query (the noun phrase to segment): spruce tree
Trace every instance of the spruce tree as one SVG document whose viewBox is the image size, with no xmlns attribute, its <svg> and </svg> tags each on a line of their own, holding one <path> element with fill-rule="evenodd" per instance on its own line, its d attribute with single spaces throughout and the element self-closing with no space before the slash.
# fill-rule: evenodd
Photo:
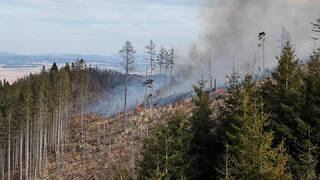
<svg viewBox="0 0 320 180">
<path fill-rule="evenodd" d="M 241 117 L 242 113 L 241 104 L 240 94 L 242 85 L 243 84 L 240 80 L 240 75 L 234 68 L 230 75 L 227 76 L 228 80 L 227 87 L 227 91 L 226 95 L 222 97 L 224 102 L 224 106 L 222 106 L 219 110 L 218 120 L 216 124 L 216 129 L 214 132 L 214 138 L 215 156 L 214 163 L 215 171 L 214 169 L 215 175 L 213 176 L 220 177 L 222 173 L 225 179 L 226 174 L 224 169 L 222 172 L 221 168 L 226 166 L 225 162 L 226 154 L 224 156 L 225 150 L 225 146 L 226 140 L 229 145 L 236 144 L 238 140 L 237 133 L 241 127 L 242 122 L 241 121 Z M 228 151 L 231 152 L 230 148 Z"/>
<path fill-rule="evenodd" d="M 215 141 L 213 133 L 214 127 L 214 123 L 212 119 L 212 109 L 210 105 L 211 103 L 208 93 L 204 91 L 205 82 L 201 81 L 198 86 L 194 86 L 194 89 L 197 95 L 193 100 L 194 106 L 192 110 L 192 116 L 190 119 L 191 126 L 190 131 L 191 138 L 190 141 L 190 146 L 188 150 L 189 164 L 187 172 L 188 178 L 193 179 L 215 179 L 215 173 L 214 169 L 216 152 L 215 154 Z"/>
<path fill-rule="evenodd" d="M 291 40 L 288 40 L 285 44 L 279 57 L 277 57 L 278 63 L 278 65 L 276 69 L 272 74 L 273 79 L 276 81 L 278 87 L 285 90 L 296 89 L 299 84 L 299 72 L 298 61 L 296 58 L 295 51 L 293 46 Z"/>
<path fill-rule="evenodd" d="M 225 145 L 225 150 L 223 155 L 222 158 L 221 168 L 216 168 L 216 171 L 219 172 L 221 177 L 218 179 L 225 180 L 229 180 L 234 179 L 233 174 L 232 176 L 232 171 L 234 171 L 233 167 L 232 169 L 232 164 L 233 162 L 231 156 L 230 150 L 230 146 L 227 142 L 227 139 Z"/>
<path fill-rule="evenodd" d="M 269 123 L 268 115 L 262 111 L 263 107 L 261 100 L 254 97 L 250 97 L 249 89 L 243 89 L 241 93 L 243 106 L 242 123 L 243 121 L 242 127 L 238 132 L 237 136 L 239 139 L 238 143 L 231 146 L 232 159 L 231 176 L 237 179 L 289 179 L 291 175 L 287 173 L 287 163 L 288 157 L 285 151 L 284 143 L 282 142 L 274 148 L 273 145 L 273 132 L 265 130 Z"/>
<path fill-rule="evenodd" d="M 186 150 L 188 146 L 187 141 L 188 143 L 189 135 L 187 129 L 189 127 L 189 123 L 187 118 L 183 111 L 178 110 L 174 112 L 170 115 L 165 115 L 165 122 L 158 125 L 149 137 L 145 140 L 142 153 L 142 159 L 140 163 L 139 163 L 141 179 L 182 179 L 186 177 L 186 160 L 187 158 L 185 149 Z"/>
<path fill-rule="evenodd" d="M 313 51 L 308 62 L 307 62 L 304 74 L 304 89 L 303 94 L 304 100 L 303 109 L 302 107 L 303 118 L 310 127 L 310 133 L 313 135 L 309 137 L 311 138 L 304 140 L 310 143 L 316 145 L 320 143 L 320 96 L 319 92 L 320 88 L 320 50 L 313 50 Z M 316 164 L 316 174 L 320 172 L 320 164 Z M 320 152 L 319 148 L 316 148 L 315 150 L 318 155 Z M 301 142 L 302 145 L 305 142 Z"/>
<path fill-rule="evenodd" d="M 313 135 L 311 138 L 312 143 L 316 144 L 320 144 L 320 96 L 319 92 L 320 88 L 320 50 L 316 51 L 314 50 L 307 64 L 307 66 L 304 78 L 305 85 L 304 88 L 304 95 L 305 101 L 304 99 L 303 113 L 303 117 L 308 124 L 311 128 L 311 134 Z"/>
<path fill-rule="evenodd" d="M 302 72 L 299 66 L 298 60 L 296 57 L 294 48 L 290 39 L 284 44 L 281 54 L 278 58 L 277 56 L 278 64 L 272 75 L 272 78 L 265 82 L 261 92 L 264 101 L 265 111 L 270 113 L 271 122 L 269 128 L 274 128 L 275 132 L 275 144 L 281 143 L 284 137 L 286 140 L 286 144 L 288 148 L 288 152 L 291 156 L 290 161 L 290 167 L 294 176 L 296 176 L 299 170 L 299 166 L 297 160 L 298 148 L 298 144 L 304 141 L 307 135 L 307 129 L 308 125 L 302 116 L 304 100 L 302 92 L 303 92 Z"/>
<path fill-rule="evenodd" d="M 304 144 L 302 144 L 299 150 L 300 150 L 299 159 L 301 164 L 300 168 L 299 177 L 300 179 L 309 180 L 315 180 L 319 178 L 317 178 L 316 167 L 318 163 L 316 150 L 317 148 L 317 146 L 313 145 L 311 141 L 310 127 L 309 126 L 308 133 L 308 138 Z"/>
</svg>

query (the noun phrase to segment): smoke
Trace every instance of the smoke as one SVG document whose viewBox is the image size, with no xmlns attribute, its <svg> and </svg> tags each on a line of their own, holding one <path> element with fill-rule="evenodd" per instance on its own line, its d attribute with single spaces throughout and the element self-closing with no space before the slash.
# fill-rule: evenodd
<svg viewBox="0 0 320 180">
<path fill-rule="evenodd" d="M 279 54 L 281 47 L 281 36 L 283 27 L 289 32 L 295 45 L 298 57 L 304 58 L 307 57 L 314 45 L 311 36 L 313 36 L 311 29 L 311 22 L 320 17 L 320 0 L 205 0 L 200 11 L 201 23 L 203 30 L 198 42 L 194 45 L 199 49 L 198 54 L 205 56 L 206 52 L 210 49 L 212 50 L 212 55 L 216 61 L 215 68 L 216 77 L 221 79 L 230 72 L 234 56 L 238 71 L 248 71 L 248 67 L 252 66 L 255 54 L 257 58 L 255 65 L 255 69 L 262 64 L 262 50 L 258 46 L 258 33 L 262 32 L 266 32 L 266 43 L 265 47 L 266 67 L 271 69 L 276 63 L 275 56 Z M 198 58 L 197 63 L 202 64 L 206 64 L 207 58 Z M 194 65 L 195 58 L 191 57 L 189 61 Z"/>
<path fill-rule="evenodd" d="M 92 105 L 88 107 L 87 113 L 95 113 L 102 116 L 108 117 L 120 112 L 123 112 L 124 108 L 124 84 L 121 83 L 121 84 L 117 86 L 110 91 L 106 92 L 105 93 L 101 99 L 97 102 L 93 103 Z M 131 111 L 136 106 L 140 104 L 143 99 L 145 95 L 144 87 L 142 85 L 144 79 L 142 76 L 134 75 L 130 77 L 128 85 L 127 107 L 127 111 Z"/>
<path fill-rule="evenodd" d="M 290 34 L 296 49 L 296 53 L 299 58 L 304 59 L 308 56 L 314 46 L 314 41 L 310 38 L 314 35 L 311 29 L 311 22 L 320 17 L 320 0 L 203 0 L 203 5 L 200 10 L 202 33 L 199 38 L 199 40 L 192 45 L 188 53 L 177 51 L 174 69 L 174 87 L 169 88 L 163 87 L 158 87 L 154 89 L 166 89 L 165 95 L 177 94 L 190 91 L 195 84 L 201 79 L 205 80 L 209 80 L 209 57 L 211 60 L 211 75 L 218 80 L 218 85 L 223 85 L 226 81 L 226 75 L 230 73 L 234 59 L 236 69 L 243 73 L 254 70 L 258 74 L 258 66 L 262 68 L 262 49 L 258 47 L 258 35 L 261 31 L 266 33 L 265 54 L 265 62 L 266 68 L 271 69 L 275 66 L 277 62 L 275 57 L 280 54 L 283 29 L 285 28 Z M 117 112 L 122 111 L 123 97 L 123 86 L 115 89 L 107 99 L 98 104 L 94 112 L 101 112 L 107 115 Z M 140 86 L 143 80 L 139 83 L 134 83 L 129 86 L 129 106 L 132 108 L 137 104 L 142 102 L 144 95 L 144 88 Z"/>
<path fill-rule="evenodd" d="M 113 115 L 117 113 L 123 112 L 124 108 L 124 83 L 117 86 L 110 91 L 105 93 L 101 99 L 97 102 L 93 103 L 92 105 L 88 107 L 87 113 L 95 113 L 101 116 L 108 117 Z M 127 106 L 126 110 L 130 112 L 134 110 L 138 106 L 145 101 L 146 93 L 151 93 L 149 88 L 146 92 L 146 87 L 142 85 L 145 81 L 145 77 L 140 75 L 132 75 L 129 79 L 127 97 Z M 158 75 L 153 75 L 154 85 L 154 98 L 159 98 L 161 95 L 156 96 L 156 92 L 161 89 L 162 95 L 164 97 L 168 96 L 174 93 L 173 90 L 168 87 L 164 86 L 163 78 Z M 176 89 L 179 91 L 180 92 L 180 89 Z"/>
</svg>

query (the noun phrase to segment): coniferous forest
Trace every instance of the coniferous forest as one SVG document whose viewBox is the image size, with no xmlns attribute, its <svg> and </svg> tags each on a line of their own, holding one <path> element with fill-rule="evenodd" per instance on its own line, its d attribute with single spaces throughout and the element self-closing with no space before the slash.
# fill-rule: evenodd
<svg viewBox="0 0 320 180">
<path fill-rule="evenodd" d="M 142 146 L 139 157 L 134 159 L 134 167 L 113 170 L 118 174 L 113 179 L 318 179 L 320 168 L 318 161 L 319 154 L 320 82 L 320 50 L 315 48 L 305 62 L 300 61 L 296 55 L 292 40 L 288 38 L 284 44 L 280 56 L 276 57 L 277 65 L 269 74 L 257 75 L 248 73 L 243 76 L 234 68 L 227 77 L 226 91 L 218 95 L 213 94 L 206 87 L 207 81 L 201 80 L 194 88 L 195 95 L 192 99 L 190 112 L 182 107 L 161 114 L 161 120 L 150 131 L 146 137 L 141 136 Z M 62 162 L 68 142 L 68 138 L 74 131 L 70 126 L 70 119 L 76 116 L 79 120 L 80 128 L 76 135 L 79 140 L 74 146 L 84 150 L 86 146 L 84 127 L 87 120 L 87 107 L 113 88 L 124 84 L 125 75 L 117 72 L 88 67 L 83 59 L 59 67 L 54 63 L 50 69 L 43 68 L 39 74 L 31 74 L 10 84 L 5 79 L 1 84 L 0 92 L 1 164 L 1 179 L 24 179 L 35 178 L 46 173 L 46 167 L 49 161 L 57 162 L 57 173 L 64 167 Z M 125 123 L 124 129 L 130 124 L 130 113 L 123 113 L 119 116 L 127 117 L 119 121 Z"/>
<path fill-rule="evenodd" d="M 280 56 L 276 58 L 278 64 L 271 74 L 264 77 L 256 77 L 248 73 L 243 77 L 236 71 L 232 71 L 228 78 L 226 94 L 217 98 L 223 98 L 224 106 L 212 106 L 212 100 L 204 88 L 204 82 L 200 82 L 198 86 L 193 87 L 197 95 L 193 99 L 193 106 L 191 115 L 179 111 L 167 116 L 166 123 L 161 123 L 145 141 L 142 153 L 143 157 L 139 165 L 141 179 L 318 179 L 320 170 L 318 162 L 319 152 L 318 141 L 320 109 L 320 50 L 313 50 L 306 62 L 301 62 L 295 54 L 295 49 L 292 41 L 288 39 L 283 48 Z M 219 115 L 213 115 L 214 108 L 219 108 Z"/>
<path fill-rule="evenodd" d="M 69 123 L 70 118 L 75 114 L 80 117 L 82 126 L 88 105 L 104 95 L 104 92 L 111 90 L 122 83 L 123 75 L 114 71 L 100 70 L 97 68 L 87 67 L 86 62 L 81 59 L 74 62 L 71 65 L 67 64 L 59 69 L 55 62 L 50 69 L 43 67 L 40 74 L 31 74 L 10 84 L 5 80 L 1 82 L 0 93 L 0 116 L 1 170 L 2 178 L 6 177 L 10 179 L 9 175 L 19 174 L 20 178 L 37 177 L 48 161 L 48 153 L 53 154 L 57 160 L 61 160 L 62 146 L 65 142 L 68 134 L 70 130 Z M 79 146 L 83 144 L 83 132 L 80 132 L 81 139 Z M 18 179 L 18 176 L 13 176 L 12 179 Z"/>
<path fill-rule="evenodd" d="M 309 0 L 202 0 L 201 2 L 176 0 L 151 2 L 134 0 L 108 1 L 53 0 L 17 0 L 0 2 L 0 180 L 74 180 L 251 180 L 320 180 L 320 23 L 319 14 L 320 2 Z M 121 47 L 117 42 L 130 38 Z M 141 42 L 151 37 L 156 39 Z M 278 37 L 282 25 L 282 35 Z M 116 46 L 117 54 L 112 53 Z"/>
</svg>

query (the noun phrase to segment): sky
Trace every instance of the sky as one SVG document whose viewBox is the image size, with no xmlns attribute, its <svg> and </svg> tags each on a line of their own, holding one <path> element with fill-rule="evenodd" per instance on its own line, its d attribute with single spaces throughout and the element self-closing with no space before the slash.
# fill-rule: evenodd
<svg viewBox="0 0 320 180">
<path fill-rule="evenodd" d="M 188 48 L 191 43 L 197 40 L 201 31 L 199 14 L 200 0 L 90 0 L 0 0 L 0 51 L 10 52 L 24 54 L 68 53 L 109 55 L 117 53 L 126 40 L 130 40 L 136 48 L 139 53 L 143 53 L 145 44 L 152 38 L 158 46 Z"/>
</svg>

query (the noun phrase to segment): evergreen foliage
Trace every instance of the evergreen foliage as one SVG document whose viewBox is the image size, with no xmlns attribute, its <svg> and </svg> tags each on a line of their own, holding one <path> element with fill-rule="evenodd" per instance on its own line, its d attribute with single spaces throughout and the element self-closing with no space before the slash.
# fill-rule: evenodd
<svg viewBox="0 0 320 180">
<path fill-rule="evenodd" d="M 236 179 L 289 179 L 291 175 L 287 173 L 287 163 L 288 157 L 285 151 L 284 142 L 272 148 L 273 138 L 273 131 L 269 132 L 264 129 L 269 124 L 268 115 L 262 111 L 263 107 L 260 99 L 250 97 L 249 92 L 251 90 L 244 88 L 241 94 L 243 106 L 242 125 L 241 129 L 239 129 L 237 136 L 239 138 L 238 143 L 231 146 L 232 161 L 230 169 L 230 174 Z"/>
<path fill-rule="evenodd" d="M 143 158 L 139 165 L 140 167 L 140 175 L 142 179 L 182 179 L 186 177 L 186 164 L 187 166 L 186 157 L 186 150 L 188 146 L 187 142 L 189 138 L 189 135 L 187 130 L 189 126 L 189 123 L 185 114 L 181 111 L 177 111 L 172 113 L 174 114 L 164 116 L 165 122 L 158 125 L 150 136 L 145 141 L 142 154 Z"/>
<path fill-rule="evenodd" d="M 320 130 L 319 132 L 320 126 L 320 77 L 320 50 L 316 51 L 313 51 L 313 52 L 306 66 L 307 68 L 306 72 L 304 76 L 304 82 L 305 82 L 303 94 L 305 101 L 304 99 L 303 112 L 303 118 L 310 127 L 312 136 L 311 135 L 311 140 L 313 144 L 319 144 L 320 142 Z"/>
<path fill-rule="evenodd" d="M 303 118 L 303 106 L 304 102 L 303 93 L 303 89 L 302 70 L 298 63 L 293 46 L 290 39 L 284 44 L 284 46 L 280 56 L 277 58 L 278 62 L 278 66 L 272 74 L 272 79 L 271 79 L 265 83 L 261 91 L 262 96 L 265 103 L 265 111 L 270 113 L 271 123 L 270 128 L 273 127 L 276 133 L 275 140 L 275 144 L 281 143 L 282 139 L 285 138 L 287 147 L 290 155 L 290 166 L 293 174 L 296 175 L 299 169 L 298 162 L 298 157 L 295 155 L 298 154 L 298 144 L 302 143 L 307 136 L 308 123 Z"/>
<path fill-rule="evenodd" d="M 309 126 L 308 135 L 308 139 L 304 143 L 299 150 L 300 150 L 299 159 L 301 166 L 300 165 L 299 178 L 302 179 L 309 180 L 313 180 L 317 179 L 316 167 L 318 163 L 316 152 L 317 146 L 316 146 L 311 143 L 311 139 L 310 128 Z"/>
<path fill-rule="evenodd" d="M 191 138 L 189 148 L 187 153 L 189 161 L 189 165 L 187 171 L 188 178 L 193 179 L 214 179 L 214 165 L 215 153 L 214 138 L 213 134 L 214 124 L 212 118 L 212 109 L 210 105 L 210 101 L 208 93 L 204 91 L 205 83 L 206 82 L 200 81 L 198 87 L 194 85 L 194 89 L 197 95 L 193 100 L 194 106 L 192 112 L 192 116 L 190 119 L 191 126 L 190 131 Z"/>
</svg>

